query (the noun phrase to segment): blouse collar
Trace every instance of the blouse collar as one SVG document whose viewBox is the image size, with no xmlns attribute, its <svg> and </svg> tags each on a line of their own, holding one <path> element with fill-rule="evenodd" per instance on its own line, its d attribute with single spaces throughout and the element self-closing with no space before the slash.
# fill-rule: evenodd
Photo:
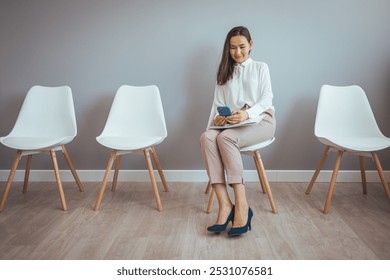
<svg viewBox="0 0 390 280">
<path fill-rule="evenodd" d="M 252 58 L 249 57 L 249 58 L 242 63 L 240 64 L 237 63 L 234 65 L 239 66 L 244 66 L 244 67 L 248 65 L 253 61 Z"/>
</svg>

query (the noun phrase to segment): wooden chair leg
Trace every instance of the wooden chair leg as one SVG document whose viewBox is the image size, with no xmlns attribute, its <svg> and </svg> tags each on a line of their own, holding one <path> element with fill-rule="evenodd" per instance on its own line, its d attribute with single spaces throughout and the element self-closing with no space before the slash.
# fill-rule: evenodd
<svg viewBox="0 0 390 280">
<path fill-rule="evenodd" d="M 213 203 L 215 198 L 215 193 L 212 187 L 210 180 L 209 179 L 207 186 L 205 190 L 205 194 L 209 194 L 210 193 L 208 204 L 207 209 L 206 207 L 206 212 L 207 214 L 211 213 L 213 207 Z M 211 190 L 211 194 L 210 192 Z"/>
<path fill-rule="evenodd" d="M 54 150 L 50 150 L 50 153 L 54 168 L 54 170 L 57 182 L 60 198 L 63 210 L 65 211 L 67 210 L 67 206 L 65 198 L 61 180 L 59 170 L 55 152 Z"/>
<path fill-rule="evenodd" d="M 212 190 L 212 187 L 210 182 L 209 180 L 207 186 L 205 190 L 205 194 L 207 194 L 211 191 L 209 190 Z"/>
<path fill-rule="evenodd" d="M 323 154 L 321 159 L 318 165 L 316 170 L 315 171 L 305 193 L 308 194 L 309 194 L 320 172 L 323 164 L 326 160 L 330 149 L 330 146 L 326 146 L 326 147 Z"/>
<path fill-rule="evenodd" d="M 115 192 L 116 191 L 116 187 L 119 173 L 119 169 L 122 156 L 120 155 L 119 154 L 116 158 L 115 170 L 112 184 L 112 189 L 111 187 L 112 192 Z"/>
<path fill-rule="evenodd" d="M 272 212 L 276 214 L 277 212 L 277 210 L 269 184 L 264 167 L 263 163 L 261 159 L 259 151 L 255 151 L 256 163 L 257 163 L 256 166 L 258 169 L 258 171 L 263 179 L 265 191 L 268 196 L 269 201 L 272 209 Z"/>
<path fill-rule="evenodd" d="M 154 172 L 150 156 L 149 151 L 145 149 L 144 151 L 144 155 L 146 160 L 152 185 L 155 199 L 156 200 L 157 208 L 160 211 L 162 211 L 162 206 L 158 190 L 157 184 L 155 179 Z"/>
<path fill-rule="evenodd" d="M 166 181 L 163 171 L 161 167 L 160 162 L 158 157 L 154 146 L 152 146 L 152 150 L 151 148 L 153 158 L 155 163 L 158 170 L 159 175 L 163 184 L 164 188 L 166 192 L 169 192 L 169 187 Z"/>
<path fill-rule="evenodd" d="M 117 152 L 116 150 L 112 150 L 107 166 L 103 180 L 98 195 L 94 208 L 94 209 L 96 212 L 99 208 L 104 192 L 106 186 L 110 173 L 113 163 L 116 157 Z"/>
<path fill-rule="evenodd" d="M 343 151 L 341 151 L 339 150 L 337 154 L 336 163 L 335 163 L 329 188 L 325 205 L 323 212 L 325 214 L 327 214 L 329 211 L 330 206 L 332 197 L 333 195 L 335 184 L 337 177 L 338 172 L 341 161 L 343 155 Z"/>
<path fill-rule="evenodd" d="M 27 191 L 29 177 L 31 164 L 32 156 L 33 155 L 28 155 L 26 165 L 24 181 L 23 189 L 23 193 L 26 193 Z"/>
<path fill-rule="evenodd" d="M 365 169 L 364 160 L 364 156 L 359 156 L 360 167 L 361 173 L 362 184 L 363 190 L 363 194 L 367 194 L 367 187 L 366 178 Z"/>
<path fill-rule="evenodd" d="M 379 175 L 383 186 L 388 199 L 390 202 L 390 192 L 388 184 L 383 171 L 379 158 L 376 152 L 372 152 L 371 154 L 374 161 Z"/>
<path fill-rule="evenodd" d="M 18 150 L 12 166 L 10 172 L 7 182 L 2 195 L 0 202 L 0 212 L 3 211 L 4 206 L 13 180 L 17 167 L 22 155 L 22 151 L 20 150 Z"/>
<path fill-rule="evenodd" d="M 266 191 L 264 185 L 265 185 L 264 180 L 259 171 L 259 169 L 256 155 L 254 154 L 253 158 L 254 158 L 256 168 L 259 180 L 262 190 L 263 193 L 266 194 Z"/>
<path fill-rule="evenodd" d="M 83 192 L 84 190 L 83 186 L 72 163 L 72 162 L 64 145 L 61 146 L 63 154 L 69 167 L 74 178 L 76 182 L 80 192 Z"/>
<path fill-rule="evenodd" d="M 208 205 L 206 211 L 207 214 L 210 214 L 212 211 L 213 205 L 215 198 L 216 194 L 214 190 L 213 190 L 211 186 L 211 192 L 209 198 Z"/>
</svg>

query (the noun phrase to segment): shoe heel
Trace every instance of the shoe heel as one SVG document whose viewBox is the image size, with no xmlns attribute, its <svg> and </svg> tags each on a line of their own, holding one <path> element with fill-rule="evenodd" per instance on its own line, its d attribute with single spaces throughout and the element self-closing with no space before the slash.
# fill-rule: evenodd
<svg viewBox="0 0 390 280">
<path fill-rule="evenodd" d="M 248 228 L 250 231 L 252 227 L 251 226 L 251 222 L 253 215 L 253 210 L 252 212 L 251 208 L 249 208 L 248 215 L 248 221 L 249 219 L 248 223 L 249 221 Z"/>
<path fill-rule="evenodd" d="M 247 232 L 249 228 L 250 231 L 251 229 L 251 220 L 253 216 L 253 212 L 250 207 L 248 211 L 248 219 L 246 225 L 242 227 L 236 228 L 232 228 L 228 231 L 228 235 L 231 236 L 238 236 L 243 234 Z"/>
</svg>

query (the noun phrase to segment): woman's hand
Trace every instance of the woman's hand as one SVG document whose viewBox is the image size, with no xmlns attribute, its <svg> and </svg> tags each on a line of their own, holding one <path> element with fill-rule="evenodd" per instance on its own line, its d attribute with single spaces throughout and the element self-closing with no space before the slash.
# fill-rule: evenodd
<svg viewBox="0 0 390 280">
<path fill-rule="evenodd" d="M 226 117 L 218 115 L 219 116 L 216 116 L 214 120 L 212 125 L 215 126 L 221 126 L 225 125 L 227 121 L 226 122 Z"/>
<path fill-rule="evenodd" d="M 227 117 L 226 116 L 226 121 L 231 124 L 236 124 L 246 120 L 249 118 L 248 113 L 244 110 L 235 110 L 237 111 L 233 111 L 231 116 Z"/>
</svg>

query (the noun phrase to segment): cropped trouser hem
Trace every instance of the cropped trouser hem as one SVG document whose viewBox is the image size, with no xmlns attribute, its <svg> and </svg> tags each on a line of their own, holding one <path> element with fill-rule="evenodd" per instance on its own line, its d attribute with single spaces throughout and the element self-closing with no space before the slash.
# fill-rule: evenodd
<svg viewBox="0 0 390 280">
<path fill-rule="evenodd" d="M 236 176 L 232 177 L 228 177 L 226 182 L 224 178 L 220 179 L 212 178 L 210 178 L 210 182 L 212 185 L 215 184 L 222 184 L 226 185 L 226 184 L 230 186 L 234 184 L 245 184 L 244 180 L 242 176 Z"/>
</svg>

